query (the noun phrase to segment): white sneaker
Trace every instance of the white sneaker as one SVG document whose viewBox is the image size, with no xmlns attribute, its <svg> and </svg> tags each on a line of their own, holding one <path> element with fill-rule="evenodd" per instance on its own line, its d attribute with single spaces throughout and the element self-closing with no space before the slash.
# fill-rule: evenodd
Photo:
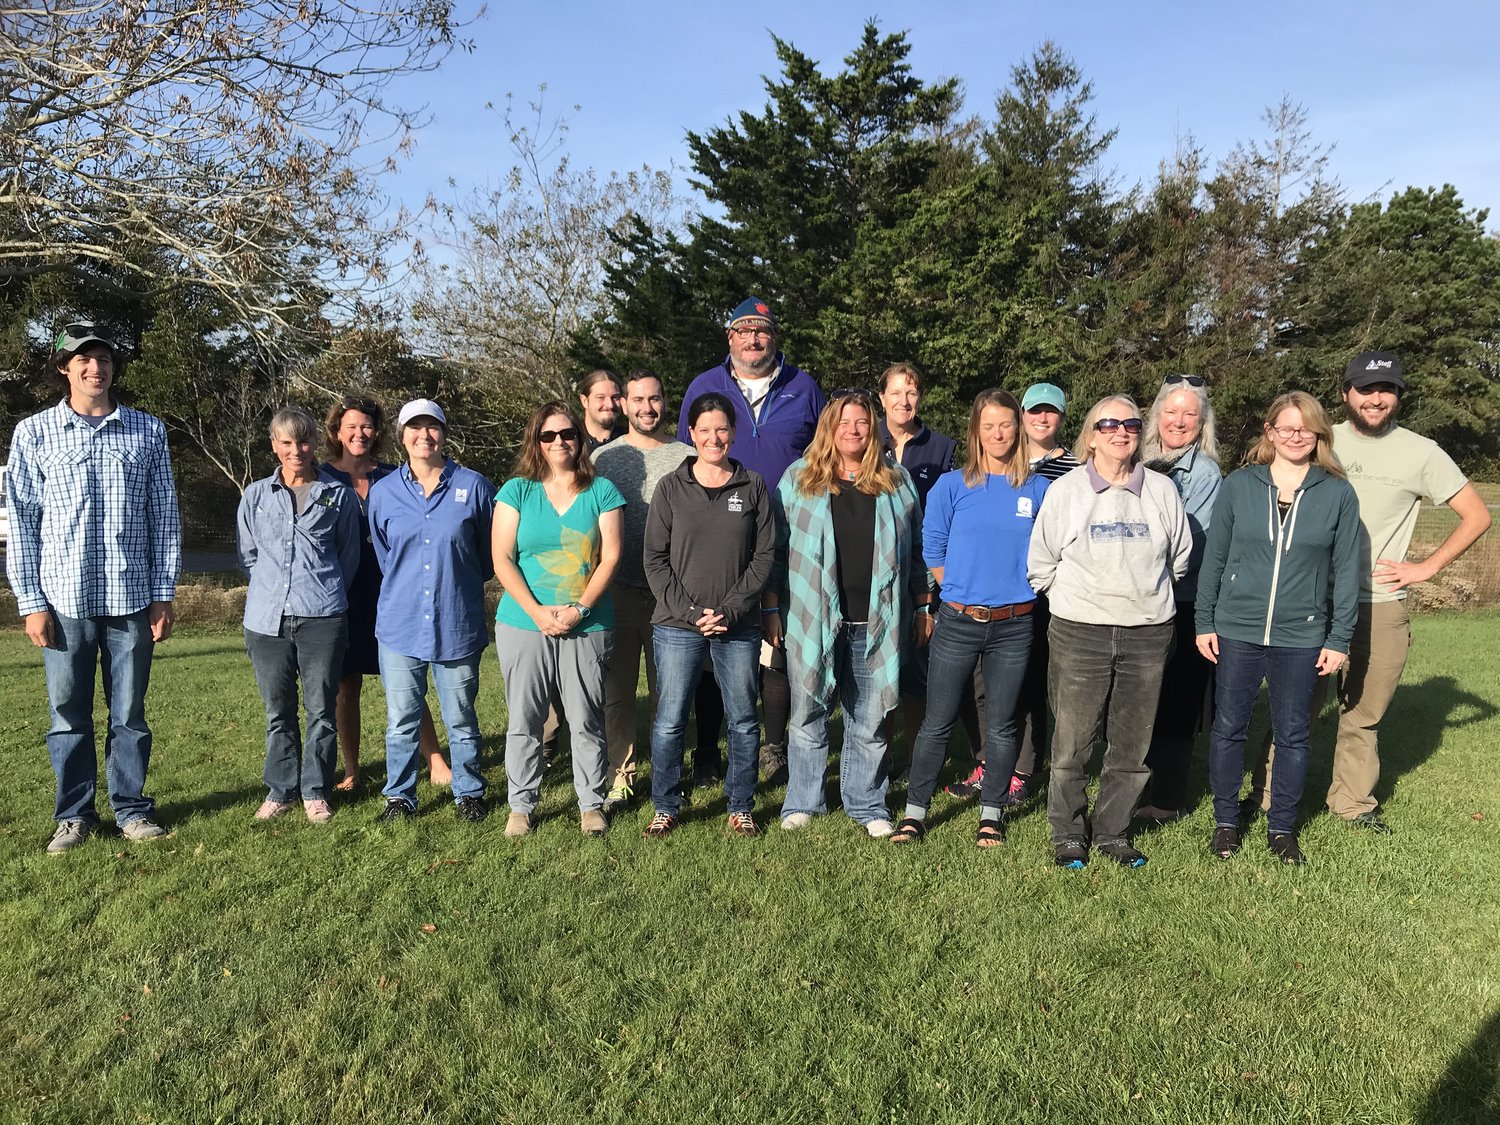
<svg viewBox="0 0 1500 1125">
<path fill-rule="evenodd" d="M 94 824 L 79 817 L 58 822 L 53 835 L 46 849 L 48 854 L 57 855 L 74 849 L 85 843 L 94 830 Z"/>
<path fill-rule="evenodd" d="M 894 825 L 889 819 L 879 818 L 866 823 L 864 827 L 870 837 L 875 838 L 885 838 L 891 836 L 894 832 Z"/>
<path fill-rule="evenodd" d="M 781 820 L 781 828 L 786 831 L 794 831 L 807 827 L 812 821 L 812 815 L 804 812 L 795 812 L 784 816 Z"/>
</svg>

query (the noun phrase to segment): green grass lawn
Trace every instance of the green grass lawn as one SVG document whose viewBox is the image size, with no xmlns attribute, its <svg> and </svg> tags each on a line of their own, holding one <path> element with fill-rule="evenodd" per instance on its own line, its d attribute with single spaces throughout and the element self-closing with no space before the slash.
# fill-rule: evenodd
<svg viewBox="0 0 1500 1125">
<path fill-rule="evenodd" d="M 1330 723 L 1318 729 L 1303 839 L 1311 864 L 1297 871 L 1273 865 L 1258 834 L 1230 864 L 1209 857 L 1210 808 L 1137 840 L 1152 862 L 1136 873 L 1097 861 L 1078 874 L 1052 868 L 1043 812 L 1021 816 L 1004 849 L 975 849 L 976 808 L 940 798 L 927 844 L 903 850 L 870 839 L 838 813 L 801 832 L 741 841 L 724 833 L 722 793 L 705 796 L 669 841 L 643 841 L 644 807 L 620 818 L 602 842 L 580 837 L 566 766 L 550 773 L 539 834 L 516 842 L 502 838 L 503 817 L 466 827 L 424 782 L 422 815 L 409 825 L 377 829 L 378 778 L 326 826 L 250 822 L 261 795 L 262 713 L 237 633 L 184 632 L 159 651 L 149 705 L 158 744 L 150 783 L 171 837 L 131 846 L 110 831 L 60 859 L 44 855 L 52 804 L 41 662 L 18 633 L 0 634 L 0 749 L 13 782 L 0 833 L 0 1119 L 43 1122 L 722 1122 L 1479 1122 L 1500 1120 L 1500 823 L 1498 614 L 1419 617 L 1416 648 L 1384 734 L 1382 796 L 1397 835 L 1380 839 L 1318 813 L 1329 773 Z M 481 713 L 496 762 L 503 720 L 500 676 L 489 655 Z M 383 697 L 373 681 L 366 695 L 366 746 L 379 749 Z"/>
</svg>

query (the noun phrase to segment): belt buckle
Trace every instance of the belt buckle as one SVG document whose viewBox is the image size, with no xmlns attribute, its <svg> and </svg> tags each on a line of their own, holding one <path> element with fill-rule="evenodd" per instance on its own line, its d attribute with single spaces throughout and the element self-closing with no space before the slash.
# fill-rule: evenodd
<svg viewBox="0 0 1500 1125">
<path fill-rule="evenodd" d="M 980 623 L 989 623 L 992 619 L 992 611 L 990 607 L 986 606 L 974 606 L 969 608 L 968 612 L 970 617 Z"/>
</svg>

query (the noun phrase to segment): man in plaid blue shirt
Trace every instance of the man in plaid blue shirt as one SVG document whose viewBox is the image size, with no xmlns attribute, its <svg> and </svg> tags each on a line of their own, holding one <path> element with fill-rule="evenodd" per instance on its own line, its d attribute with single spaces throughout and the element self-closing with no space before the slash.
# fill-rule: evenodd
<svg viewBox="0 0 1500 1125">
<path fill-rule="evenodd" d="M 29 640 L 42 649 L 51 716 L 47 742 L 56 780 L 55 831 L 47 852 L 59 855 L 84 843 L 98 824 L 94 803 L 98 775 L 92 715 L 96 664 L 102 669 L 109 724 L 104 747 L 109 800 L 122 835 L 137 842 L 166 834 L 154 820 L 154 801 L 143 793 L 152 741 L 143 711 L 154 643 L 168 639 L 172 628 L 175 585 L 180 571 L 180 525 L 165 430 L 158 418 L 116 403 L 111 392 L 120 356 L 106 329 L 72 323 L 59 332 L 52 362 L 68 391 L 60 404 L 21 421 L 14 433 L 6 476 L 10 513 L 7 572 Z"/>
</svg>

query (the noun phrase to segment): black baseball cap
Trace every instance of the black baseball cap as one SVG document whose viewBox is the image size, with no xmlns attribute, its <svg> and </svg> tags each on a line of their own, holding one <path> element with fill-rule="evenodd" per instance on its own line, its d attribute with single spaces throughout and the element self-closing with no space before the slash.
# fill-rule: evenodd
<svg viewBox="0 0 1500 1125">
<path fill-rule="evenodd" d="M 1373 385 L 1383 383 L 1393 386 L 1399 391 L 1405 389 L 1406 385 L 1402 377 L 1402 369 L 1399 359 L 1394 353 L 1382 351 L 1373 351 L 1359 353 L 1347 366 L 1344 378 L 1344 387 L 1363 390 Z"/>
</svg>

